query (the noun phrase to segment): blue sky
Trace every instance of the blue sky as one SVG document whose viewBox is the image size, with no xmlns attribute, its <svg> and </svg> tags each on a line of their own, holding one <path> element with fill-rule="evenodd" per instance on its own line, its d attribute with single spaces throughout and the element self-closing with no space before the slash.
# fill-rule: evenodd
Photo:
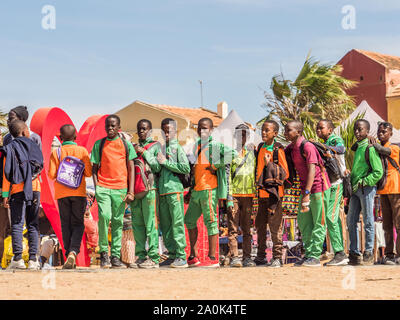
<svg viewBox="0 0 400 320">
<path fill-rule="evenodd" d="M 282 70 L 286 77 L 293 78 L 299 70 L 309 50 L 321 62 L 335 63 L 349 50 L 357 48 L 400 56 L 399 16 L 400 0 L 362 0 L 352 1 L 306 0 L 300 1 L 224 0 L 88 1 L 16 1 L 2 0 L 0 4 L 0 108 L 5 111 L 19 104 L 27 105 L 31 113 L 41 107 L 57 106 L 65 109 L 78 127 L 91 115 L 101 113 L 112 113 L 136 100 L 188 107 L 200 107 L 199 79 L 203 80 L 204 106 L 216 110 L 217 103 L 223 100 L 227 102 L 230 110 L 234 108 L 244 120 L 254 123 L 266 114 L 261 105 L 263 101 L 263 90 L 269 87 L 271 77 Z M 341 26 L 343 5 L 353 5 L 356 10 L 356 30 L 344 30 Z M 44 30 L 41 26 L 43 6 L 49 4 L 56 8 L 56 30 Z"/>
</svg>

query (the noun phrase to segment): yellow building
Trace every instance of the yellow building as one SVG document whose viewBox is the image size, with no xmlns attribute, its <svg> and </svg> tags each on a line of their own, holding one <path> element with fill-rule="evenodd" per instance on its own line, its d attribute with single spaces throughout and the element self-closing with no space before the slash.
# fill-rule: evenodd
<svg viewBox="0 0 400 320">
<path fill-rule="evenodd" d="M 396 128 L 400 128 L 400 86 L 398 86 L 395 88 L 386 96 L 388 109 L 388 121 Z"/>
<path fill-rule="evenodd" d="M 152 123 L 153 129 L 152 136 L 158 140 L 162 140 L 161 130 L 160 126 L 161 122 L 164 118 L 171 118 L 177 121 L 178 139 L 181 144 L 184 144 L 194 140 L 196 137 L 196 130 L 198 121 L 202 118 L 205 117 L 211 118 L 216 128 L 224 119 L 228 113 L 228 106 L 226 102 L 220 102 L 217 107 L 218 112 L 207 109 L 203 107 L 197 108 L 189 108 L 157 104 L 152 104 L 136 100 L 136 101 L 120 110 L 115 113 L 121 118 L 121 127 L 122 131 L 126 132 L 133 136 L 132 141 L 137 142 L 137 122 L 142 119 L 149 119 Z"/>
</svg>

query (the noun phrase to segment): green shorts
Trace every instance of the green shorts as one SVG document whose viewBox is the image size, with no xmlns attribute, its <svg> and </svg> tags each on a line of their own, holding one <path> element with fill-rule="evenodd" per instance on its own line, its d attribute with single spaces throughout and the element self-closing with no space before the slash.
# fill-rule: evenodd
<svg viewBox="0 0 400 320">
<path fill-rule="evenodd" d="M 195 229 L 197 226 L 197 221 L 203 213 L 203 220 L 208 232 L 208 236 L 219 234 L 217 214 L 217 205 L 218 201 L 217 196 L 217 189 L 215 188 L 211 190 L 192 191 L 190 200 L 188 208 L 184 219 L 187 229 Z"/>
</svg>

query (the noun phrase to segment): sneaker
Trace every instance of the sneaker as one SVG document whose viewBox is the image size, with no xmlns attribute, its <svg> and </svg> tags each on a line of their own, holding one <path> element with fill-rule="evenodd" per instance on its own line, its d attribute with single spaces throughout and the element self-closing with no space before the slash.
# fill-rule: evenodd
<svg viewBox="0 0 400 320">
<path fill-rule="evenodd" d="M 271 259 L 271 260 L 268 264 L 267 262 L 267 267 L 275 268 L 279 267 L 283 267 L 283 265 L 281 261 L 281 259 Z"/>
<path fill-rule="evenodd" d="M 187 262 L 186 259 L 178 258 L 176 258 L 173 263 L 170 264 L 170 267 L 173 268 L 187 268 L 189 267 Z"/>
<path fill-rule="evenodd" d="M 100 255 L 100 267 L 103 268 L 107 269 L 111 267 L 110 259 L 107 252 L 101 252 Z"/>
<path fill-rule="evenodd" d="M 198 257 L 189 257 L 188 262 L 189 267 L 198 267 L 201 263 Z"/>
<path fill-rule="evenodd" d="M 219 268 L 220 266 L 219 262 L 214 256 L 214 259 L 209 258 L 208 261 L 207 261 L 203 264 L 201 266 L 209 268 Z"/>
<path fill-rule="evenodd" d="M 145 262 L 147 260 L 145 259 L 137 259 L 135 262 L 135 263 L 139 269 L 139 265 Z"/>
<path fill-rule="evenodd" d="M 138 265 L 140 269 L 141 268 L 148 269 L 155 268 L 159 268 L 159 263 L 154 262 L 152 259 L 148 258 L 148 259 Z"/>
<path fill-rule="evenodd" d="M 160 267 L 169 266 L 175 261 L 175 259 L 169 258 L 165 260 L 159 264 Z"/>
<path fill-rule="evenodd" d="M 368 251 L 364 251 L 363 256 L 363 265 L 373 265 L 374 263 L 374 257 L 372 252 Z"/>
<path fill-rule="evenodd" d="M 319 267 L 321 266 L 320 261 L 319 259 L 313 258 L 309 258 L 307 259 L 303 262 L 302 266 L 309 267 Z"/>
<path fill-rule="evenodd" d="M 41 268 L 43 270 L 53 270 L 56 268 L 52 267 L 49 263 L 44 263 Z"/>
<path fill-rule="evenodd" d="M 126 268 L 126 265 L 125 264 L 121 262 L 120 258 L 113 256 L 111 258 L 111 267 L 113 268 L 117 268 L 121 269 L 122 268 Z"/>
<path fill-rule="evenodd" d="M 222 262 L 222 265 L 225 266 L 229 266 L 231 261 L 231 257 L 228 256 L 224 258 Z"/>
<path fill-rule="evenodd" d="M 37 261 L 29 260 L 27 269 L 30 270 L 40 270 L 40 265 L 39 261 L 35 260 Z"/>
<path fill-rule="evenodd" d="M 256 263 L 250 258 L 245 258 L 242 263 L 243 267 L 255 267 L 256 265 Z"/>
<path fill-rule="evenodd" d="M 348 258 L 349 259 L 348 264 L 354 266 L 358 266 L 363 264 L 362 260 L 362 256 L 359 254 L 352 252 L 350 252 Z"/>
<path fill-rule="evenodd" d="M 339 252 L 335 253 L 335 256 L 328 262 L 323 265 L 325 266 L 338 266 L 347 265 L 349 260 L 346 255 L 342 250 L 341 252 Z"/>
<path fill-rule="evenodd" d="M 71 251 L 68 255 L 67 259 L 62 268 L 63 269 L 72 269 L 76 268 L 76 253 L 73 251 Z"/>
<path fill-rule="evenodd" d="M 127 268 L 131 268 L 138 269 L 138 267 L 137 263 L 128 263 L 126 264 Z"/>
<path fill-rule="evenodd" d="M 257 265 L 265 265 L 267 264 L 267 260 L 264 258 L 257 257 L 254 259 L 254 263 Z"/>
<path fill-rule="evenodd" d="M 308 258 L 304 257 L 302 258 L 296 262 L 294 264 L 295 267 L 299 267 L 303 265 L 303 264 L 307 259 Z"/>
<path fill-rule="evenodd" d="M 397 264 L 399 264 L 400 266 L 400 257 L 399 257 L 395 258 L 396 265 Z"/>
<path fill-rule="evenodd" d="M 396 263 L 396 259 L 392 256 L 385 256 L 383 260 L 383 264 L 388 265 L 395 265 Z"/>
<path fill-rule="evenodd" d="M 15 262 L 13 258 L 12 259 L 12 260 L 7 268 L 7 270 L 20 269 L 26 269 L 26 266 L 23 259 L 20 259 L 16 261 Z"/>
<path fill-rule="evenodd" d="M 239 267 L 239 268 L 243 266 L 242 263 L 241 259 L 238 257 L 233 257 L 230 264 L 231 267 Z"/>
</svg>

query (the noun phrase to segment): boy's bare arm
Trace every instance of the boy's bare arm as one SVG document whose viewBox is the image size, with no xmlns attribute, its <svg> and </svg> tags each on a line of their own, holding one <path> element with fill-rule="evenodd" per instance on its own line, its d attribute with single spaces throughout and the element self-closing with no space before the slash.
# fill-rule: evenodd
<svg viewBox="0 0 400 320">
<path fill-rule="evenodd" d="M 134 168 L 134 164 L 133 160 L 129 160 L 128 165 L 128 191 L 126 196 L 124 200 L 125 201 L 128 203 L 132 202 L 134 199 L 134 185 L 135 179 Z"/>
<path fill-rule="evenodd" d="M 98 171 L 99 167 L 98 164 L 93 164 L 92 169 L 92 174 L 94 186 L 95 190 L 98 182 Z"/>
</svg>

